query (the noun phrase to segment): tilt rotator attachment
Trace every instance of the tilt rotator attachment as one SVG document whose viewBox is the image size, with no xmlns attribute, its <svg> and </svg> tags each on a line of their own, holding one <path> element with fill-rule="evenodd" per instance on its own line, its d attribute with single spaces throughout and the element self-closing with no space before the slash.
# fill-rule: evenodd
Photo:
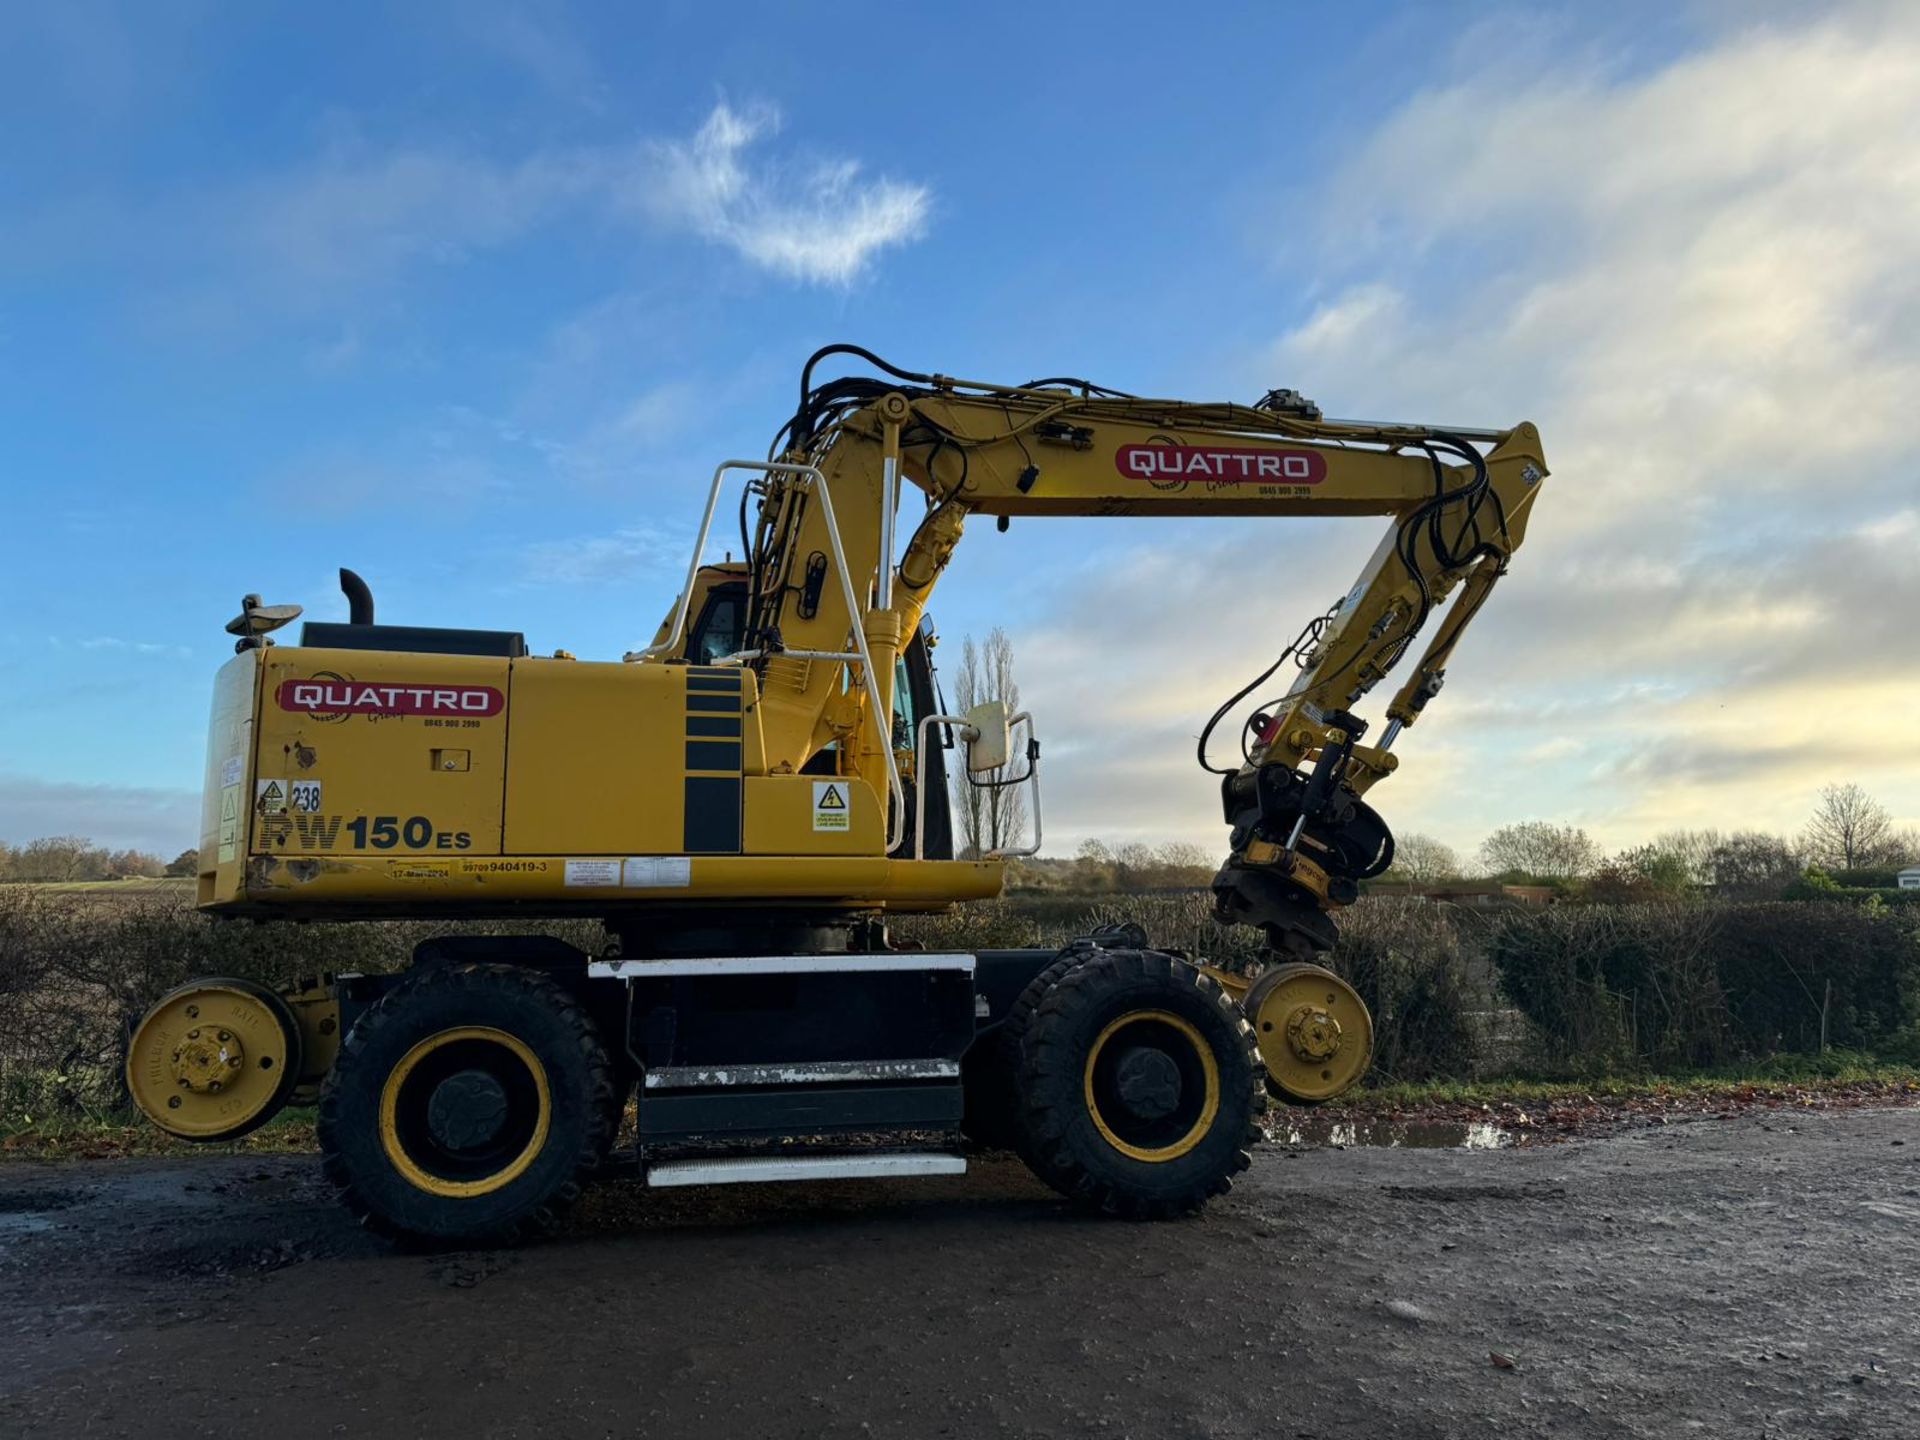
<svg viewBox="0 0 1920 1440">
<path fill-rule="evenodd" d="M 1339 932 L 1329 913 L 1358 899 L 1359 882 L 1384 872 L 1394 857 L 1393 837 L 1382 817 L 1355 792 L 1347 777 L 1348 764 L 1367 724 L 1346 711 L 1329 711 L 1321 718 L 1330 733 L 1306 773 L 1281 764 L 1254 764 L 1226 777 L 1222 785 L 1223 810 L 1231 831 L 1231 856 L 1212 882 L 1218 920 L 1261 928 L 1276 959 L 1304 960 L 1332 948 Z"/>
</svg>

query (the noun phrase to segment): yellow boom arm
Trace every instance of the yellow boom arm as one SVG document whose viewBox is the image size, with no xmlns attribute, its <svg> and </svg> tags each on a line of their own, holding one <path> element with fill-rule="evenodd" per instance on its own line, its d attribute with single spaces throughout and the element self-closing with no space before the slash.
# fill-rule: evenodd
<svg viewBox="0 0 1920 1440">
<path fill-rule="evenodd" d="M 829 347 L 807 365 L 800 407 L 773 447 L 789 471 L 757 479 L 758 521 L 750 549 L 750 618 L 742 659 L 759 670 L 767 761 L 797 770 L 830 745 L 838 768 L 888 792 L 889 751 L 901 748 L 870 716 L 889 713 L 895 663 L 972 514 L 1124 516 L 1390 516 L 1387 531 L 1351 589 L 1286 651 L 1299 668 L 1278 707 L 1255 717 L 1222 787 L 1233 852 L 1216 885 L 1224 917 L 1264 926 L 1275 949 L 1309 953 L 1332 942 L 1326 912 L 1352 899 L 1357 880 L 1386 867 L 1392 838 L 1359 797 L 1398 764 L 1389 747 L 1439 689 L 1449 657 L 1520 543 L 1547 467 L 1532 424 L 1497 431 L 1331 420 L 1290 392 L 1274 392 L 1256 406 L 1141 399 L 1070 380 L 1005 387 L 895 370 L 853 347 Z M 1374 746 L 1352 710 L 1425 635 L 1425 644 L 1387 708 L 1387 726 Z M 836 351 L 864 356 L 890 377 L 811 383 L 813 364 Z M 925 493 L 926 509 L 903 546 L 894 537 L 900 490 L 909 483 Z M 839 659 L 863 637 L 873 672 Z M 1271 597 L 1254 594 L 1244 608 L 1257 625 Z"/>
</svg>

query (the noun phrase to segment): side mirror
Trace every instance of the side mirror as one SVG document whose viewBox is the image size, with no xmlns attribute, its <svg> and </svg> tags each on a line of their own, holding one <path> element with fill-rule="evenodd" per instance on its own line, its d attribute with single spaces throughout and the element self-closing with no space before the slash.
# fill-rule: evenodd
<svg viewBox="0 0 1920 1440">
<path fill-rule="evenodd" d="M 976 774 L 1003 768 L 1009 761 L 1011 751 L 1010 712 L 1002 701 L 989 701 L 971 708 L 965 713 L 966 725 L 971 734 L 967 747 L 967 769 Z"/>
</svg>

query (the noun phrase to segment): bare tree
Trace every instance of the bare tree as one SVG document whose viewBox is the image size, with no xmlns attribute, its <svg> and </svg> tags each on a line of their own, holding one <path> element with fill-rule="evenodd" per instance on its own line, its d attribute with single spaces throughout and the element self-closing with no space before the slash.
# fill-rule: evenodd
<svg viewBox="0 0 1920 1440">
<path fill-rule="evenodd" d="M 1499 828 L 1484 841 L 1479 851 L 1482 864 L 1491 875 L 1517 874 L 1551 880 L 1572 879 L 1588 874 L 1600 863 L 1600 850 L 1583 829 L 1540 821 L 1527 821 Z"/>
<path fill-rule="evenodd" d="M 1656 837 L 1646 849 L 1658 855 L 1670 857 L 1684 869 L 1689 883 L 1697 885 L 1714 884 L 1711 861 L 1712 852 L 1728 837 L 1716 829 L 1687 830 L 1682 829 L 1664 832 Z"/>
<path fill-rule="evenodd" d="M 1801 856 L 1788 841 L 1777 836 L 1760 832 L 1740 832 L 1725 837 L 1708 856 L 1709 881 L 1718 895 L 1735 899 L 1775 899 L 1801 874 L 1804 867 Z"/>
<path fill-rule="evenodd" d="M 963 769 L 955 778 L 964 853 L 975 857 L 1017 844 L 1026 824 L 1024 787 L 1004 782 L 1025 772 L 1025 759 L 1016 757 L 1008 765 L 968 778 Z M 1004 703 L 1010 713 L 1019 710 L 1019 688 L 1013 672 L 1013 646 L 1003 630 L 996 626 L 980 646 L 970 636 L 964 639 L 960 666 L 955 680 L 957 705 L 961 713 L 996 699 Z"/>
<path fill-rule="evenodd" d="M 1805 833 L 1804 846 L 1811 860 L 1828 868 L 1854 869 L 1880 862 L 1897 842 L 1889 813 L 1858 784 L 1824 786 Z"/>
<path fill-rule="evenodd" d="M 1456 878 L 1462 873 L 1458 854 L 1452 848 L 1435 838 L 1416 831 L 1396 836 L 1393 862 L 1385 878 L 1403 880 L 1416 884 L 1429 884 Z"/>
</svg>

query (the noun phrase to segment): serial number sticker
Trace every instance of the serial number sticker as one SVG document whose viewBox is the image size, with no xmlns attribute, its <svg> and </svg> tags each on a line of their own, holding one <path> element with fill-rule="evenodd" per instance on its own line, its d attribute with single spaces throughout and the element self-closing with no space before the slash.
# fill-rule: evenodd
<svg viewBox="0 0 1920 1440">
<path fill-rule="evenodd" d="M 285 813 L 287 806 L 287 783 L 277 780 L 257 780 L 256 785 L 256 810 L 263 815 L 279 815 Z"/>
<path fill-rule="evenodd" d="M 549 863 L 543 860 L 489 859 L 474 859 L 460 862 L 460 868 L 463 873 L 472 875 L 541 874 L 549 870 Z"/>
<path fill-rule="evenodd" d="M 633 857 L 625 859 L 623 867 L 624 885 L 628 888 L 684 888 L 691 884 L 691 860 L 686 857 Z"/>
<path fill-rule="evenodd" d="M 814 781 L 813 791 L 812 829 L 817 832 L 845 831 L 850 830 L 847 781 Z"/>
<path fill-rule="evenodd" d="M 570 860 L 565 861 L 564 884 L 569 887 L 618 887 L 621 882 L 621 862 L 617 860 Z"/>
<path fill-rule="evenodd" d="M 289 783 L 288 807 L 295 813 L 308 814 L 318 813 L 322 807 L 322 782 L 317 780 L 294 780 Z"/>
</svg>

